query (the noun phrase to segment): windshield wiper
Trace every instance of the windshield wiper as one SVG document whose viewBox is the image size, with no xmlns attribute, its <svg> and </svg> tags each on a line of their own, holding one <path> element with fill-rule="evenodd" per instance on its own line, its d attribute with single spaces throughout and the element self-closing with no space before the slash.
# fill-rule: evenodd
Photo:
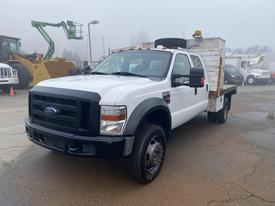
<svg viewBox="0 0 275 206">
<path fill-rule="evenodd" d="M 90 74 L 103 75 L 110 75 L 107 73 L 95 71 L 93 72 L 88 73 Z"/>
<path fill-rule="evenodd" d="M 142 75 L 134 73 L 128 72 L 115 72 L 110 74 L 114 75 L 118 75 L 131 76 L 141 77 L 145 78 L 149 78 L 149 77 Z"/>
</svg>

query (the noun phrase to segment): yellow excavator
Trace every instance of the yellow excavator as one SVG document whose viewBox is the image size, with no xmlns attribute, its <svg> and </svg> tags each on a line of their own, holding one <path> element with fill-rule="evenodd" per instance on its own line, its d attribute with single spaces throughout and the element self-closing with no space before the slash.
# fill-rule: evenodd
<svg viewBox="0 0 275 206">
<path fill-rule="evenodd" d="M 6 62 L 12 66 L 13 68 L 17 70 L 19 80 L 19 84 L 14 86 L 17 88 L 23 89 L 29 86 L 30 82 L 32 87 L 39 82 L 47 79 L 69 75 L 75 67 L 74 63 L 70 61 L 67 61 L 63 58 L 56 58 L 52 59 L 53 53 L 54 55 L 55 46 L 54 42 L 47 33 L 44 28 L 48 26 L 55 27 L 62 27 L 68 39 L 72 39 L 79 40 L 83 39 L 82 32 L 82 25 L 71 21 L 56 23 L 51 23 L 35 21 L 32 21 L 32 26 L 38 30 L 41 34 L 48 44 L 48 49 L 45 55 L 38 54 L 38 53 L 25 55 L 21 53 L 21 46 L 20 39 L 18 38 L 0 35 L 0 62 Z"/>
</svg>

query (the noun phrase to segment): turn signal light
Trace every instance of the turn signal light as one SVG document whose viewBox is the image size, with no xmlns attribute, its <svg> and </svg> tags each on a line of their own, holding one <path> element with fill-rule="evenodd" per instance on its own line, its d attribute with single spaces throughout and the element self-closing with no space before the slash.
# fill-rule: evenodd
<svg viewBox="0 0 275 206">
<path fill-rule="evenodd" d="M 106 121 L 118 121 L 125 120 L 126 119 L 126 115 L 122 114 L 118 114 L 120 115 L 101 115 L 101 120 Z"/>
</svg>

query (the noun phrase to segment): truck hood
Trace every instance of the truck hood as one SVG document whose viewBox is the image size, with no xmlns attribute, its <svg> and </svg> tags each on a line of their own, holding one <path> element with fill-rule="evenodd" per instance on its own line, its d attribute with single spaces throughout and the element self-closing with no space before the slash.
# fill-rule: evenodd
<svg viewBox="0 0 275 206">
<path fill-rule="evenodd" d="M 11 68 L 8 64 L 2 63 L 0 63 L 0 68 Z"/>
<path fill-rule="evenodd" d="M 76 90 L 95 92 L 100 95 L 102 99 L 108 97 L 113 102 L 105 102 L 105 104 L 109 103 L 114 105 L 116 99 L 122 94 L 126 92 L 130 92 L 132 88 L 133 89 L 143 86 L 147 84 L 154 84 L 155 81 L 150 80 L 149 78 L 135 77 L 126 76 L 106 75 L 78 75 L 76 76 L 64 77 L 52 79 L 40 82 L 37 86 L 58 88 Z"/>
</svg>

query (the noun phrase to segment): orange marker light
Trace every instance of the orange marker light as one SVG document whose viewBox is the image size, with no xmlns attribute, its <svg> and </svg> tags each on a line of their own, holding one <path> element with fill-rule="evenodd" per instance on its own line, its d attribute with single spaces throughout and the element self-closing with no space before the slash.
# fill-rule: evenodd
<svg viewBox="0 0 275 206">
<path fill-rule="evenodd" d="M 106 121 L 118 121 L 125 120 L 126 119 L 126 115 L 122 114 L 118 115 L 103 115 L 105 114 L 101 115 L 101 120 Z"/>
</svg>

